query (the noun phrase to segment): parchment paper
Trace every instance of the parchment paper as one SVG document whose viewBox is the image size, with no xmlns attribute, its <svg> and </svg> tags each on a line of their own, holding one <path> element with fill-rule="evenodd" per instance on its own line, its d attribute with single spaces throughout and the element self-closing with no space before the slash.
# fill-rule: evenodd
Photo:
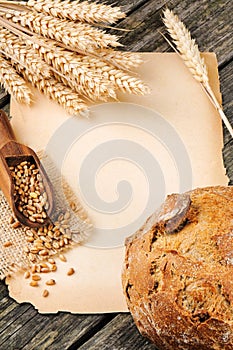
<svg viewBox="0 0 233 350">
<path fill-rule="evenodd" d="M 151 95 L 141 97 L 119 94 L 119 100 L 123 102 L 92 106 L 90 120 L 76 119 L 75 124 L 69 124 L 71 119 L 60 106 L 35 91 L 35 104 L 29 108 L 12 101 L 11 106 L 12 124 L 19 141 L 37 150 L 46 149 L 59 154 L 58 164 L 70 184 L 79 196 L 82 203 L 97 229 L 96 233 L 86 245 L 77 247 L 66 253 L 67 263 L 57 260 L 58 270 L 52 276 L 57 282 L 56 286 L 49 287 L 50 295 L 46 299 L 41 296 L 48 276 L 43 276 L 38 288 L 31 288 L 20 272 L 7 279 L 10 295 L 19 302 L 31 302 L 41 313 L 53 313 L 59 311 L 69 311 L 75 313 L 123 312 L 128 310 L 121 289 L 121 270 L 124 257 L 124 238 L 129 235 L 143 223 L 148 215 L 153 212 L 168 193 L 188 190 L 192 188 L 210 185 L 227 185 L 228 181 L 223 164 L 221 151 L 223 146 L 221 120 L 199 84 L 193 78 L 179 57 L 171 53 L 143 53 L 144 64 L 137 70 L 139 74 L 152 88 Z M 207 52 L 204 56 L 208 66 L 211 85 L 219 101 L 221 101 L 216 56 Z M 75 274 L 68 277 L 66 273 L 69 267 L 75 268 Z M 64 137 L 67 149 L 64 156 L 62 145 Z M 155 167 L 150 171 L 151 163 L 155 163 Z M 78 176 L 80 170 L 84 173 L 83 177 Z M 152 191 L 158 193 L 151 198 Z M 123 207 L 117 208 L 120 201 Z M 116 237 L 110 233 L 118 232 Z M 132 160 L 128 159 L 132 151 Z M 98 202 L 101 208 L 97 210 Z M 108 212 L 108 206 L 112 205 Z"/>
</svg>

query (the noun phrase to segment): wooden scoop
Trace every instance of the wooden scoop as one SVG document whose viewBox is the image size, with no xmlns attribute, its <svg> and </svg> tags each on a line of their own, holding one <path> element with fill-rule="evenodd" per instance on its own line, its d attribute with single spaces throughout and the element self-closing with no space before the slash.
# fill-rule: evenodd
<svg viewBox="0 0 233 350">
<path fill-rule="evenodd" d="M 26 226 L 33 228 L 38 228 L 46 225 L 50 222 L 49 218 L 53 209 L 53 192 L 52 185 L 44 169 L 41 164 L 39 159 L 35 152 L 30 148 L 17 142 L 16 141 L 14 133 L 10 124 L 7 116 L 4 111 L 0 110 L 0 186 L 7 200 L 10 205 L 15 216 L 20 223 Z M 47 218 L 45 218 L 43 223 L 33 222 L 17 209 L 14 196 L 14 184 L 10 169 L 9 168 L 13 166 L 14 167 L 25 161 L 30 161 L 30 163 L 35 164 L 36 168 L 38 169 L 42 179 L 47 197 L 47 199 L 49 206 L 47 213 Z"/>
</svg>

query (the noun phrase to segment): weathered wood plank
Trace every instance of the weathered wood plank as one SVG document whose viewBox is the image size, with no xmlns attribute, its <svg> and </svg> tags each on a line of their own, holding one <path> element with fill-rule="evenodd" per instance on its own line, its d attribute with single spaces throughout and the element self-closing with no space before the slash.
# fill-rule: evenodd
<svg viewBox="0 0 233 350">
<path fill-rule="evenodd" d="M 81 338 L 93 328 L 98 328 L 98 325 L 103 323 L 103 320 L 108 319 L 108 316 L 102 315 L 74 315 L 66 313 L 62 313 L 45 315 L 39 314 L 31 305 L 27 310 L 28 304 L 24 304 L 15 308 L 16 313 L 12 317 L 12 322 L 0 333 L 1 341 L 1 350 L 18 349 L 30 350 L 33 349 L 41 350 L 48 349 L 53 350 L 62 349 L 66 349 Z M 21 311 L 25 308 L 25 312 Z"/>
<path fill-rule="evenodd" d="M 122 37 L 121 41 L 125 46 L 125 50 L 140 51 L 159 51 L 163 52 L 171 49 L 162 37 L 159 31 L 165 32 L 161 18 L 163 9 L 165 4 L 176 13 L 187 26 L 191 32 L 193 37 L 197 39 L 200 49 L 204 51 L 212 51 L 216 52 L 220 64 L 229 61 L 233 55 L 232 49 L 233 17 L 228 14 L 233 12 L 233 2 L 230 0 L 202 0 L 202 2 L 186 0 L 181 1 L 177 0 L 165 1 L 152 0 L 147 2 L 119 24 L 120 28 L 134 29 L 130 32 L 122 33 Z"/>
<path fill-rule="evenodd" d="M 230 122 L 233 126 L 233 102 L 232 98 L 233 94 L 233 83 L 232 79 L 233 65 L 233 60 L 230 63 L 220 70 L 220 78 L 221 88 L 223 99 L 223 107 L 224 111 Z M 225 146 L 223 150 L 223 157 L 226 168 L 227 174 L 230 179 L 230 184 L 233 185 L 233 140 L 230 135 L 225 126 L 224 127 L 224 142 Z"/>
<path fill-rule="evenodd" d="M 1 333 L 0 332 L 1 340 L 1 348 L 4 349 L 11 347 L 13 348 L 16 347 L 16 344 L 20 346 L 22 341 L 22 337 L 26 339 L 29 335 L 28 333 L 24 333 L 24 327 L 33 316 L 34 318 L 36 314 L 36 310 L 32 315 L 29 311 L 29 309 L 21 311 L 26 307 L 23 305 L 19 305 L 18 307 L 19 313 L 19 317 L 17 311 L 17 307 L 13 307 L 15 308 L 11 310 L 11 306 L 10 308 L 9 313 L 13 317 L 8 319 L 9 323 L 7 323 L 7 327 L 3 329 Z M 17 335 L 19 332 L 19 336 L 17 338 L 15 343 L 12 343 L 10 338 L 15 334 Z M 23 312 L 26 311 L 28 312 Z"/>
<path fill-rule="evenodd" d="M 231 140 L 224 148 L 223 153 L 223 157 L 226 169 L 227 174 L 230 180 L 229 183 L 229 185 L 233 185 L 233 140 Z"/>
<path fill-rule="evenodd" d="M 5 284 L 4 281 L 0 281 L 0 300 L 6 296 L 7 294 L 8 296 L 8 292 Z"/>
<path fill-rule="evenodd" d="M 0 328 L 1 350 L 18 349 L 32 350 L 32 343 L 34 348 L 39 350 L 46 349 L 56 350 L 59 348 L 66 349 L 76 342 L 80 341 L 87 334 L 91 334 L 101 328 L 103 324 L 106 324 L 115 315 L 74 315 L 67 313 L 63 313 L 44 315 L 40 314 L 28 303 L 19 304 L 9 297 L 7 290 L 7 286 L 2 281 L 0 284 L 0 316 Z"/>
<path fill-rule="evenodd" d="M 104 0 L 102 0 L 98 2 L 101 2 L 106 4 L 117 5 L 115 6 L 120 6 L 122 10 L 123 11 L 129 15 L 131 13 L 147 2 L 147 0 L 131 0 L 130 2 L 127 0 L 118 1 L 118 2 L 114 0 L 108 0 L 107 2 Z"/>
<path fill-rule="evenodd" d="M 8 103 L 9 103 L 10 97 L 4 89 L 2 86 L 0 89 L 0 108 L 1 108 Z"/>
<path fill-rule="evenodd" d="M 10 103 L 8 103 L 4 105 L 1 109 L 5 111 L 5 112 L 9 117 L 10 113 Z"/>
<path fill-rule="evenodd" d="M 132 317 L 128 314 L 119 314 L 101 330 L 97 333 L 88 341 L 80 347 L 78 346 L 74 349 L 87 350 L 95 350 L 99 349 L 104 350 L 129 350 L 133 349 L 148 350 L 156 350 L 155 346 L 149 341 L 145 338 L 141 336 L 133 322 Z"/>
<path fill-rule="evenodd" d="M 20 305 L 13 301 L 12 301 L 8 299 L 10 298 L 6 297 L 2 300 L 1 305 L 4 308 L 1 312 L 0 331 L 0 335 L 1 343 L 2 343 L 9 338 L 9 335 L 11 331 L 12 328 L 14 332 L 18 330 L 16 329 L 21 329 L 23 325 L 23 323 L 15 324 L 15 320 L 17 320 L 20 316 L 26 323 L 27 317 L 22 316 L 29 310 L 29 306 L 28 304 L 24 304 Z"/>
<path fill-rule="evenodd" d="M 233 59 L 231 62 L 221 69 L 220 69 L 219 73 L 220 77 L 220 83 L 223 100 L 223 108 L 226 115 L 232 126 L 233 124 L 233 99 L 232 101 L 233 93 L 233 81 L 232 77 L 233 67 Z M 231 140 L 231 136 L 227 131 L 226 133 L 226 128 L 224 128 L 225 144 L 226 144 Z"/>
<path fill-rule="evenodd" d="M 35 321 L 35 319 L 31 320 L 29 326 L 24 328 L 30 332 L 30 328 L 34 325 L 35 329 L 29 343 L 28 341 L 23 347 L 24 350 L 32 350 L 32 343 L 34 348 L 39 350 L 48 349 L 52 350 L 63 349 L 67 349 L 75 343 L 91 330 L 99 327 L 106 318 L 106 315 L 94 315 L 90 316 L 84 315 L 74 315 L 62 313 L 57 314 L 59 315 L 40 315 L 36 317 L 37 321 L 43 323 L 43 328 L 39 327 Z"/>
<path fill-rule="evenodd" d="M 33 348 L 38 350 L 47 349 L 55 350 L 60 349 L 66 349 L 72 345 L 75 342 L 79 341 L 84 335 L 89 333 L 93 334 L 93 329 L 98 330 L 102 325 L 107 323 L 113 316 L 109 315 L 74 315 L 67 313 L 62 313 L 46 315 L 39 314 L 31 305 L 27 303 L 19 304 L 12 299 L 7 294 L 7 288 L 4 282 L 0 282 L 0 289 L 1 296 L 0 305 L 0 328 L 1 350 L 22 349 L 31 350 L 33 343 Z"/>
</svg>

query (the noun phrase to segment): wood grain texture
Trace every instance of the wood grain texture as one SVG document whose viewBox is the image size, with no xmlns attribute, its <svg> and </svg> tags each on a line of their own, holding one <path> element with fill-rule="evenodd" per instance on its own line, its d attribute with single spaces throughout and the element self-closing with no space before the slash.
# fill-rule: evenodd
<svg viewBox="0 0 233 350">
<path fill-rule="evenodd" d="M 21 349 L 30 350 L 34 349 L 39 350 L 46 349 L 66 349 L 81 338 L 92 329 L 98 327 L 98 324 L 102 324 L 105 319 L 109 320 L 109 315 L 74 315 L 67 313 L 59 313 L 55 315 L 44 315 L 40 314 L 30 305 L 26 303 L 20 305 L 5 295 L 0 302 L 1 317 L 0 324 L 0 328 L 1 350 L 12 350 Z"/>
<path fill-rule="evenodd" d="M 157 350 L 154 346 L 139 334 L 129 314 L 109 315 L 74 315 L 67 313 L 59 313 L 55 315 L 41 315 L 30 305 L 25 303 L 20 305 L 10 298 L 4 282 L 0 282 L 0 328 L 1 350 L 14 350 L 18 349 L 31 350 L 53 350 L 62 349 L 73 350 L 77 349 L 86 350 Z M 132 30 L 128 32 L 109 31 L 121 35 L 121 41 L 124 45 L 123 50 L 164 52 L 172 50 L 158 31 L 166 32 L 161 19 L 163 9 L 166 5 L 174 11 L 187 26 L 198 43 L 201 51 L 214 51 L 217 55 L 219 63 L 220 77 L 224 111 L 233 125 L 233 104 L 232 100 L 233 92 L 232 74 L 233 70 L 233 53 L 232 48 L 233 26 L 233 0 L 202 0 L 198 1 L 186 0 L 141 0 L 123 1 L 109 0 L 108 3 L 119 5 L 129 15 L 116 26 Z M 233 186 L 233 141 L 224 127 L 224 146 L 223 154 L 227 172 Z M 2 88 L 0 94 L 0 105 L 9 115 L 9 97 Z"/>
<path fill-rule="evenodd" d="M 149 341 L 141 336 L 136 327 L 131 316 L 123 314 L 119 314 L 101 330 L 97 333 L 88 341 L 80 347 L 75 348 L 77 349 L 84 350 L 92 350 L 96 349 L 107 350 L 132 350 L 136 349 L 145 350 L 156 350 L 155 346 Z"/>
<path fill-rule="evenodd" d="M 1 87 L 0 90 L 0 108 L 4 107 L 7 103 L 9 103 L 10 98 L 9 94 L 5 91 L 3 87 Z"/>
<path fill-rule="evenodd" d="M 165 8 L 165 4 L 176 13 L 179 17 L 186 25 L 191 32 L 193 37 L 197 39 L 199 46 L 202 51 L 213 51 L 217 54 L 219 65 L 232 59 L 233 53 L 229 47 L 232 46 L 232 37 L 233 17 L 228 14 L 233 12 L 233 2 L 230 0 L 221 0 L 217 1 L 209 0 L 194 1 L 186 0 L 181 1 L 177 0 L 169 1 L 152 0 L 146 2 L 141 8 L 134 12 L 127 18 L 120 22 L 119 26 L 128 29 L 132 29 L 131 32 L 122 34 L 122 42 L 127 50 L 140 51 L 153 51 L 162 52 L 171 50 L 169 46 L 161 36 L 160 31 L 166 33 L 161 19 L 162 15 L 162 9 Z"/>
<path fill-rule="evenodd" d="M 221 90 L 223 98 L 223 108 L 225 113 L 232 125 L 233 125 L 233 102 L 232 98 L 233 94 L 233 81 L 232 77 L 233 73 L 233 61 L 229 62 L 224 68 L 220 69 L 220 76 Z M 230 135 L 225 126 L 223 126 L 224 134 L 224 143 L 223 156 L 224 162 L 226 169 L 227 174 L 230 180 L 230 184 L 233 185 L 233 140 Z"/>
<path fill-rule="evenodd" d="M 128 16 L 134 11 L 139 8 L 145 3 L 148 1 L 146 0 L 132 0 L 129 2 L 128 0 L 124 0 L 116 2 L 115 0 L 109 0 L 107 3 L 111 5 L 114 6 L 114 5 L 119 6 L 120 6 L 121 10 L 125 12 L 127 15 Z M 98 1 L 101 2 L 106 3 L 105 1 Z"/>
<path fill-rule="evenodd" d="M 232 80 L 233 72 L 233 59 L 232 61 L 222 68 L 220 68 L 219 72 L 220 80 L 220 84 L 223 101 L 223 108 L 226 115 L 231 123 L 232 126 L 233 124 L 233 99 L 232 101 L 233 93 L 233 78 Z M 226 130 L 226 128 L 224 128 L 224 137 L 225 145 L 232 139 L 229 134 Z"/>
</svg>

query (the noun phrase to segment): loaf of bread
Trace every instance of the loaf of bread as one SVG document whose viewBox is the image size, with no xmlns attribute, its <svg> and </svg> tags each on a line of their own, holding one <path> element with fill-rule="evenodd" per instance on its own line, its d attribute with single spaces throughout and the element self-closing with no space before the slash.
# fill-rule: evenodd
<svg viewBox="0 0 233 350">
<path fill-rule="evenodd" d="M 158 349 L 163 350 L 214 350 L 233 350 L 233 186 L 225 187 L 218 186 L 194 190 L 183 194 L 173 194 L 168 196 L 164 204 L 146 222 L 138 232 L 126 240 L 126 252 L 122 276 L 123 289 L 129 309 L 140 332 L 154 343 Z"/>
</svg>

